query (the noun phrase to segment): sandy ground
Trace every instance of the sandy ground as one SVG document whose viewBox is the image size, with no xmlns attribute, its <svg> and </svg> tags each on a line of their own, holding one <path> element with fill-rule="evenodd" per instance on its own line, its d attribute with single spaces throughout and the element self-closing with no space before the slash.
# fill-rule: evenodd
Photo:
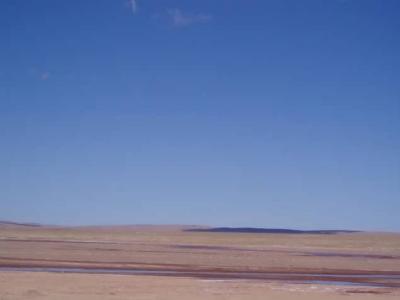
<svg viewBox="0 0 400 300">
<path fill-rule="evenodd" d="M 314 285 L 276 283 L 252 281 L 221 281 L 150 276 L 97 275 L 30 273 L 0 273 L 0 300 L 37 299 L 83 299 L 88 300 L 107 299 L 124 300 L 128 299 L 143 300 L 157 299 L 170 300 L 224 299 L 239 300 L 250 299 L 254 300 L 263 299 L 285 300 L 294 299 L 324 299 L 328 300 L 347 299 L 351 300 L 362 299 L 399 299 L 400 294 L 393 289 L 375 288 L 364 289 Z"/>
<path fill-rule="evenodd" d="M 90 274 L 65 274 L 29 272 L 2 272 L 1 267 L 40 267 L 44 266 L 61 267 L 109 268 L 171 270 L 198 272 L 270 272 L 328 274 L 400 274 L 400 234 L 362 233 L 331 235 L 307 235 L 204 233 L 183 232 L 179 226 L 161 227 L 153 226 L 106 228 L 36 228 L 12 226 L 0 226 L 0 300 L 19 299 L 168 299 L 340 299 L 400 299 L 400 287 L 369 287 L 295 283 L 282 280 L 221 280 L 184 277 Z"/>
</svg>

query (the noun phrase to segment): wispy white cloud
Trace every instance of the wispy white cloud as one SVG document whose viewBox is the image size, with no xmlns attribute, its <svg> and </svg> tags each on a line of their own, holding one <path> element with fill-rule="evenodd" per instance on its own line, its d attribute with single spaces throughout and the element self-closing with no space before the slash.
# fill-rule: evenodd
<svg viewBox="0 0 400 300">
<path fill-rule="evenodd" d="M 39 80 L 43 80 L 44 81 L 49 79 L 50 77 L 50 72 L 46 71 L 44 72 L 42 72 L 39 77 L 41 79 Z"/>
<path fill-rule="evenodd" d="M 129 0 L 129 5 L 131 9 L 133 14 L 136 14 L 138 10 L 138 7 L 137 0 Z"/>
<path fill-rule="evenodd" d="M 38 80 L 45 81 L 49 79 L 50 79 L 51 75 L 52 74 L 48 71 L 42 68 L 39 68 L 33 67 L 28 69 L 28 73 L 30 77 L 35 79 Z"/>
<path fill-rule="evenodd" d="M 173 25 L 177 27 L 183 27 L 198 23 L 205 23 L 209 22 L 212 18 L 212 16 L 207 14 L 194 14 L 186 13 L 182 11 L 179 9 L 169 9 L 167 12 L 170 19 Z"/>
</svg>

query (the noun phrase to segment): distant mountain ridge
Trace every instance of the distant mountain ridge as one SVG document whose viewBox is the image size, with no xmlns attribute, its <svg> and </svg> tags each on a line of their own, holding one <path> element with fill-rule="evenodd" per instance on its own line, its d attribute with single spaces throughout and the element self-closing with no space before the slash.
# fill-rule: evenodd
<svg viewBox="0 0 400 300">
<path fill-rule="evenodd" d="M 5 221 L 1 221 L 0 219 L 0 225 L 9 226 L 16 226 L 33 227 L 42 227 L 42 225 L 37 223 L 27 223 L 19 222 Z"/>
<path fill-rule="evenodd" d="M 348 230 L 301 230 L 287 229 L 265 228 L 241 227 L 215 227 L 217 228 L 212 228 L 188 229 L 184 231 L 197 232 L 203 232 L 226 233 L 259 233 L 280 234 L 328 234 L 351 233 L 361 232 L 360 231 Z"/>
<path fill-rule="evenodd" d="M 212 227 L 197 225 L 153 225 L 149 224 L 123 225 L 103 225 L 81 226 L 65 226 L 45 225 L 38 223 L 19 222 L 9 221 L 4 221 L 0 220 L 0 227 L 32 227 L 36 228 L 45 227 L 54 227 L 61 228 L 82 229 L 117 230 L 121 229 L 142 230 L 178 230 L 186 232 L 199 232 L 222 233 L 243 233 L 288 234 L 319 234 L 324 235 L 346 233 L 354 233 L 361 232 L 363 231 L 347 230 L 302 230 L 279 228 L 267 228 L 245 227 Z"/>
</svg>

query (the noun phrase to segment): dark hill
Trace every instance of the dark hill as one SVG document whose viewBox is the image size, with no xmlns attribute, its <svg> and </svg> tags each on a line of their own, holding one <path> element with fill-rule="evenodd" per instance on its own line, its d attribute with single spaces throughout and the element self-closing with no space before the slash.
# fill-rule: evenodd
<svg viewBox="0 0 400 300">
<path fill-rule="evenodd" d="M 43 226 L 41 224 L 33 223 L 23 223 L 7 221 L 1 221 L 0 219 L 0 226 L 14 226 L 31 227 L 39 227 Z"/>
<path fill-rule="evenodd" d="M 188 229 L 184 231 L 197 232 L 203 232 L 226 233 L 257 233 L 280 234 L 328 234 L 349 233 L 354 233 L 360 231 L 342 230 L 301 230 L 285 229 L 263 228 L 240 227 L 236 228 L 230 227 L 216 227 L 218 228 L 196 229 Z"/>
</svg>

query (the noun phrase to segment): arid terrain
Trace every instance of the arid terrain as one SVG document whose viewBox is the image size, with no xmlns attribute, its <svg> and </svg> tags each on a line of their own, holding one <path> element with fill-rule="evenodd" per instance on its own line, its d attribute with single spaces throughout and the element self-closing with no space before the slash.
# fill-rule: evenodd
<svg viewBox="0 0 400 300">
<path fill-rule="evenodd" d="M 77 227 L 73 228 L 35 226 L 2 223 L 0 227 L 0 299 L 151 299 L 348 299 L 398 299 L 400 295 L 400 234 L 380 233 L 298 234 L 239 233 L 195 232 L 185 231 L 193 227 L 171 226 Z"/>
</svg>

